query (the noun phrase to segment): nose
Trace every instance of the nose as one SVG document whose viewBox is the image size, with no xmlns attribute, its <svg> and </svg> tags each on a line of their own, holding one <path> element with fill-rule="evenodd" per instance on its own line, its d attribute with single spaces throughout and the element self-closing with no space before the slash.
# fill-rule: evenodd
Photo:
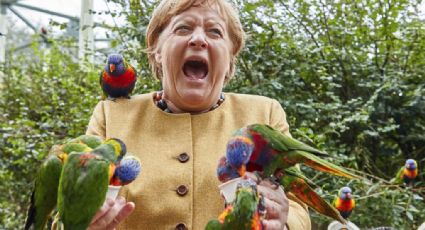
<svg viewBox="0 0 425 230">
<path fill-rule="evenodd" d="M 208 42 L 207 44 L 205 33 L 199 29 L 197 30 L 195 30 L 190 39 L 187 46 L 200 49 L 204 49 L 208 48 Z"/>
</svg>

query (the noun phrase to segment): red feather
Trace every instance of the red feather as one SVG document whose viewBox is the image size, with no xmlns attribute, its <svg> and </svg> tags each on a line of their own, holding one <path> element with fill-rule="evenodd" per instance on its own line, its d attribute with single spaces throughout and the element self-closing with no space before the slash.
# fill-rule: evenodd
<svg viewBox="0 0 425 230">
<path fill-rule="evenodd" d="M 121 75 L 113 77 L 109 75 L 106 71 L 103 71 L 102 76 L 104 82 L 112 87 L 117 88 L 124 88 L 128 86 L 134 82 L 136 78 L 136 73 L 132 66 L 128 65 L 128 67 L 125 72 Z"/>
</svg>

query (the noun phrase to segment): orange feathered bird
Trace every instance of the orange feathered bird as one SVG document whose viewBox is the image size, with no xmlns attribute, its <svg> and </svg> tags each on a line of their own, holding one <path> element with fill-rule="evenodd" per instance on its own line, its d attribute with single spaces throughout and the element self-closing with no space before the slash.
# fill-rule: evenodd
<svg viewBox="0 0 425 230">
<path fill-rule="evenodd" d="M 340 213 L 343 218 L 346 219 L 350 216 L 355 206 L 355 201 L 352 196 L 352 192 L 351 188 L 347 187 L 342 187 L 344 188 L 341 188 L 338 194 L 335 198 L 333 203 L 335 207 Z"/>
</svg>

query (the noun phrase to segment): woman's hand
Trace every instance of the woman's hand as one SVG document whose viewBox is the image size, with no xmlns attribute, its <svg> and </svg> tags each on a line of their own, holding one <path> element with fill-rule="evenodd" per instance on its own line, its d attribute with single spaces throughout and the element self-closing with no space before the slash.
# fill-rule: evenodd
<svg viewBox="0 0 425 230">
<path fill-rule="evenodd" d="M 262 223 L 266 230 L 281 230 L 286 229 L 286 224 L 288 216 L 289 204 L 288 198 L 286 196 L 282 187 L 275 184 L 268 180 L 262 180 L 254 174 L 247 172 L 246 176 L 252 179 L 258 184 L 257 188 L 259 193 L 263 195 L 265 200 L 266 211 L 266 216 Z"/>
<path fill-rule="evenodd" d="M 124 220 L 127 217 L 134 211 L 135 205 L 133 202 L 127 202 L 123 197 L 119 196 L 115 201 L 109 198 L 106 199 L 103 205 L 96 214 L 93 219 L 88 229 L 89 230 L 112 230 L 116 228 L 120 222 Z"/>
</svg>

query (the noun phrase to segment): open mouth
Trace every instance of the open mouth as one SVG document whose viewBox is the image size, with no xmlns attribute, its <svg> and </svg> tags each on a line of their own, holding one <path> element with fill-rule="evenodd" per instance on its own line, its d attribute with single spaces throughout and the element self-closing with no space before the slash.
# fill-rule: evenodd
<svg viewBox="0 0 425 230">
<path fill-rule="evenodd" d="M 205 79 L 208 73 L 208 66 L 206 61 L 200 60 L 189 60 L 185 62 L 183 66 L 183 71 L 186 76 L 192 79 Z"/>
</svg>

